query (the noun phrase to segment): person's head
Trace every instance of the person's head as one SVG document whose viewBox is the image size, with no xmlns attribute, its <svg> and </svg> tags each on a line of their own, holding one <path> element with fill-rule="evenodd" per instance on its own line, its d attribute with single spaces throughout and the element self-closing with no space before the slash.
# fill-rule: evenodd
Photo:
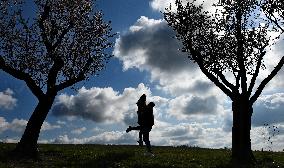
<svg viewBox="0 0 284 168">
<path fill-rule="evenodd" d="M 150 102 L 148 105 L 153 108 L 155 105 L 153 102 Z"/>
<path fill-rule="evenodd" d="M 144 93 L 140 98 L 141 101 L 146 101 L 146 95 Z"/>
</svg>

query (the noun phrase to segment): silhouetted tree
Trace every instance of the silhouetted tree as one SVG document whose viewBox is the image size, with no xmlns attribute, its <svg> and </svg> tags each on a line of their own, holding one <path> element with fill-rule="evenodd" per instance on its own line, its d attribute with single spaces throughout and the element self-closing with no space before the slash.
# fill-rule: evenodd
<svg viewBox="0 0 284 168">
<path fill-rule="evenodd" d="M 92 1 L 88 0 L 34 0 L 34 8 L 30 7 L 30 11 L 23 15 L 24 0 L 2 0 L 0 6 L 0 69 L 18 79 L 23 80 L 31 91 L 38 98 L 38 103 L 28 122 L 23 135 L 15 150 L 19 154 L 34 156 L 37 152 L 37 142 L 41 127 L 51 107 L 58 92 L 79 82 L 88 79 L 90 76 L 95 75 L 104 68 L 108 60 L 111 56 L 107 50 L 113 45 L 108 41 L 113 35 L 111 32 L 110 23 L 104 22 L 102 12 L 96 11 Z M 34 11 L 34 17 L 28 19 L 27 14 L 32 14 Z"/>
<path fill-rule="evenodd" d="M 274 25 L 280 21 L 276 20 L 274 24 L 271 20 L 262 13 L 271 13 L 271 11 L 266 11 L 269 9 L 270 1 L 249 0 L 248 1 L 236 0 L 224 1 L 220 4 L 214 4 L 217 9 L 215 13 L 204 11 L 203 6 L 188 2 L 184 4 L 180 0 L 176 0 L 177 11 L 172 11 L 170 6 L 164 14 L 164 18 L 168 23 L 177 33 L 176 37 L 182 42 L 183 46 L 182 51 L 188 53 L 188 57 L 197 64 L 202 72 L 232 100 L 233 121 L 232 134 L 232 160 L 234 165 L 246 165 L 250 164 L 255 160 L 251 150 L 250 129 L 251 131 L 251 118 L 253 111 L 253 105 L 269 81 L 274 77 L 284 64 L 284 56 L 267 77 L 261 81 L 257 87 L 255 86 L 260 70 L 265 68 L 263 59 L 273 40 L 268 35 L 269 31 L 278 32 L 280 37 L 282 28 Z M 278 12 L 283 11 L 283 2 L 279 1 L 282 5 L 276 4 Z"/>
<path fill-rule="evenodd" d="M 261 7 L 269 20 L 270 20 L 272 24 L 273 24 L 279 29 L 283 32 L 284 32 L 283 23 L 284 22 L 280 19 L 284 19 L 284 13 L 282 12 L 284 9 L 284 2 L 281 0 L 262 0 L 263 4 Z"/>
</svg>

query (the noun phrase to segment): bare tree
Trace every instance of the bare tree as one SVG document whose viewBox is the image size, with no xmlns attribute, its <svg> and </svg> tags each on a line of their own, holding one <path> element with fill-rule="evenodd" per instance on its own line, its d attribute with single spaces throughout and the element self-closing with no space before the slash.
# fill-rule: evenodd
<svg viewBox="0 0 284 168">
<path fill-rule="evenodd" d="M 233 164 L 237 167 L 241 165 L 249 165 L 255 161 L 251 148 L 250 129 L 251 131 L 251 118 L 253 111 L 253 105 L 260 95 L 267 84 L 279 71 L 284 63 L 284 57 L 282 57 L 278 63 L 267 77 L 262 80 L 258 83 L 257 80 L 260 70 L 265 68 L 263 59 L 267 51 L 273 42 L 269 36 L 269 31 L 275 31 L 281 34 L 281 26 L 271 26 L 272 21 L 267 17 L 262 16 L 270 4 L 268 1 L 250 0 L 246 1 L 236 0 L 224 1 L 220 4 L 214 4 L 217 9 L 214 14 L 204 10 L 202 5 L 195 5 L 195 1 L 184 3 L 180 0 L 176 0 L 177 11 L 172 11 L 170 6 L 164 14 L 164 18 L 168 23 L 177 33 L 176 37 L 182 42 L 183 46 L 182 51 L 188 53 L 188 57 L 197 64 L 202 72 L 219 88 L 232 100 L 233 123 L 232 132 L 232 158 Z M 283 7 L 277 11 L 283 11 Z M 279 23 L 278 19 L 275 23 Z"/>
<path fill-rule="evenodd" d="M 79 82 L 87 79 L 91 76 L 96 74 L 105 67 L 105 65 L 111 56 L 107 50 L 113 46 L 108 40 L 114 35 L 111 32 L 110 23 L 104 22 L 102 12 L 96 11 L 92 1 L 88 0 L 34 0 L 34 4 L 37 10 L 33 18 L 28 18 L 23 14 L 24 0 L 2 0 L 0 6 L 0 69 L 18 79 L 23 80 L 31 91 L 38 98 L 38 103 L 28 122 L 23 135 L 15 150 L 18 154 L 33 156 L 37 153 L 37 142 L 41 127 L 51 107 L 58 92 Z"/>
</svg>

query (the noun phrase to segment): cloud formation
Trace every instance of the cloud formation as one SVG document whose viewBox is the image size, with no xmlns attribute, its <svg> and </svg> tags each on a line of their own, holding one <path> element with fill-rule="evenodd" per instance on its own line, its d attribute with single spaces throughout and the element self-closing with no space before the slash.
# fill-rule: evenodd
<svg viewBox="0 0 284 168">
<path fill-rule="evenodd" d="M 166 10 L 165 9 L 170 7 L 171 4 L 171 10 L 175 11 L 177 7 L 176 8 L 175 1 L 177 0 L 152 0 L 149 4 L 150 6 L 153 10 L 162 11 L 162 12 Z M 218 2 L 218 0 L 202 1 L 204 0 L 198 0 L 194 3 L 198 5 L 203 4 L 204 10 L 206 10 L 214 12 L 215 7 L 212 6 L 213 4 Z M 182 3 L 185 4 L 188 2 L 193 2 L 193 0 L 182 0 Z"/>
<path fill-rule="evenodd" d="M 46 131 L 56 129 L 58 129 L 62 127 L 59 125 L 53 125 L 49 123 L 46 121 L 44 121 L 42 127 L 41 126 L 41 131 Z"/>
<path fill-rule="evenodd" d="M 23 133 L 24 130 L 26 126 L 27 122 L 26 120 L 22 119 L 18 119 L 16 118 L 11 121 L 12 122 L 5 121 L 7 120 L 3 117 L 0 117 L 0 133 L 1 133 L 8 130 L 15 132 L 18 132 Z"/>
<path fill-rule="evenodd" d="M 284 105 L 284 93 L 273 93 L 275 94 L 264 95 L 260 96 L 256 102 L 253 107 L 252 122 L 252 127 L 263 127 L 265 123 L 266 124 L 275 125 L 284 125 L 284 117 L 283 113 Z M 227 109 L 225 114 L 224 117 L 223 126 L 223 130 L 227 132 L 231 132 L 233 120 L 232 114 L 233 116 L 233 114 L 231 109 Z"/>
<path fill-rule="evenodd" d="M 5 131 L 11 131 L 19 133 L 23 133 L 28 122 L 27 120 L 21 119 L 16 118 L 14 119 L 10 122 L 6 121 L 7 120 L 3 117 L 0 117 L 0 133 L 4 132 Z M 59 125 L 53 125 L 48 122 L 44 121 L 44 122 L 41 128 L 41 131 L 53 130 L 54 129 L 61 128 L 61 126 Z"/>
<path fill-rule="evenodd" d="M 116 41 L 114 52 L 114 55 L 122 61 L 124 70 L 131 68 L 137 68 L 141 70 L 145 70 L 154 69 L 161 72 L 175 73 L 185 68 L 194 69 L 195 67 L 188 65 L 189 61 L 184 53 L 177 50 L 182 47 L 177 39 L 173 38 L 175 34 L 174 33 L 164 20 L 160 20 L 150 19 L 142 15 L 133 26 L 131 26 L 127 32 L 119 37 Z"/>
<path fill-rule="evenodd" d="M 141 16 L 134 25 L 131 26 L 128 31 L 120 35 L 120 37 L 116 40 L 114 52 L 115 57 L 122 61 L 124 71 L 135 67 L 141 71 L 146 71 L 150 73 L 152 81 L 158 81 L 158 85 L 157 88 L 176 96 L 189 92 L 200 93 L 210 92 L 215 86 L 202 74 L 197 65 L 188 59 L 187 55 L 179 50 L 182 46 L 180 42 L 174 37 L 175 35 L 174 31 L 168 26 L 165 20 L 159 19 L 161 20 L 150 19 L 144 16 Z"/>
<path fill-rule="evenodd" d="M 9 88 L 8 87 L 5 91 L 1 92 L 0 93 L 0 110 L 1 108 L 9 110 L 13 109 L 16 105 L 17 103 L 17 99 L 13 97 L 14 92 Z"/>
<path fill-rule="evenodd" d="M 217 100 L 216 96 L 204 96 L 206 97 L 198 96 L 200 97 L 196 96 L 183 95 L 181 96 L 180 96 L 170 100 L 167 112 L 170 115 L 176 117 L 176 118 L 181 120 L 193 118 L 191 117 L 195 116 L 208 118 L 208 115 L 214 115 L 219 116 L 217 115 L 223 114 L 224 110 L 221 103 Z"/>
<path fill-rule="evenodd" d="M 4 117 L 0 117 L 0 133 L 1 133 L 8 129 L 8 126 L 9 124 Z"/>
<path fill-rule="evenodd" d="M 76 134 L 79 135 L 83 133 L 83 132 L 87 130 L 86 127 L 80 127 L 82 128 L 78 128 L 71 131 L 72 134 Z"/>
<path fill-rule="evenodd" d="M 142 94 L 146 94 L 147 96 L 151 96 L 151 90 L 143 84 L 139 84 L 137 88 L 125 88 L 122 93 L 115 91 L 110 87 L 106 88 L 99 88 L 95 87 L 88 89 L 82 87 L 76 95 L 71 95 L 63 94 L 59 95 L 57 100 L 52 110 L 53 115 L 58 116 L 76 116 L 85 119 L 91 120 L 98 123 L 110 122 L 110 123 L 123 121 L 127 123 L 132 123 L 135 121 L 134 116 L 136 109 L 136 103 L 139 98 Z M 132 112 L 132 116 L 128 116 L 131 114 Z"/>
<path fill-rule="evenodd" d="M 252 124 L 255 126 L 262 126 L 265 124 L 280 124 L 280 123 L 284 124 L 284 116 L 283 112 L 284 106 L 284 93 L 276 93 L 274 94 L 268 95 L 264 95 L 260 97 L 257 101 L 254 106 L 254 112 L 252 118 Z"/>
<path fill-rule="evenodd" d="M 170 123 L 165 123 L 157 120 L 157 125 L 155 125 L 150 133 L 150 140 L 153 145 L 166 146 L 170 145 L 175 146 L 183 145 L 196 146 L 209 147 L 222 148 L 225 146 L 230 146 L 230 138 L 229 133 L 224 133 L 218 128 L 210 128 L 205 125 L 182 123 L 174 125 Z M 51 139 L 47 141 L 48 143 L 71 144 L 136 144 L 138 133 L 134 131 L 127 133 L 119 131 L 105 131 L 101 132 L 94 136 L 79 138 L 71 138 L 71 136 L 66 134 L 58 136 L 57 138 Z"/>
<path fill-rule="evenodd" d="M 109 132 L 105 132 L 98 134 L 99 135 L 83 138 L 71 138 L 67 135 L 61 135 L 58 137 L 49 141 L 50 143 L 63 144 L 133 144 L 134 135 L 132 134 L 126 134 L 123 132 L 116 131 L 113 131 Z"/>
<path fill-rule="evenodd" d="M 256 86 L 258 86 L 263 79 L 267 77 L 278 63 L 283 54 L 283 36 L 280 37 L 280 39 L 276 38 L 280 34 L 277 32 L 270 32 L 267 34 L 271 37 L 270 38 L 275 44 L 271 46 L 266 48 L 267 53 L 265 57 L 264 58 L 264 64 L 266 65 L 266 69 L 262 70 L 260 70 L 260 74 L 258 75 L 258 79 L 256 82 Z M 170 6 L 170 3 L 174 12 L 176 9 L 175 4 L 175 0 L 151 0 L 149 3 L 150 7 L 154 10 L 161 11 L 165 11 L 165 7 L 166 8 Z M 283 79 L 284 73 L 283 67 L 282 69 L 278 74 L 266 87 L 264 91 L 264 92 L 268 92 L 272 90 L 278 89 L 282 89 L 284 85 Z M 217 7 L 211 6 L 215 3 L 216 3 L 220 2 L 218 0 L 208 1 L 198 0 L 194 3 L 198 5 L 203 3 L 204 10 L 214 13 L 216 12 L 216 9 L 221 10 L 223 10 L 221 6 Z M 190 91 L 194 89 L 188 90 L 183 89 L 181 88 L 186 88 L 185 87 L 181 85 L 178 87 L 172 87 L 175 85 L 168 85 L 170 86 L 166 89 L 172 90 L 176 90 L 182 89 L 183 91 Z M 193 2 L 193 0 L 182 0 L 182 3 L 185 4 L 188 2 Z M 227 73 L 225 77 L 231 78 Z M 162 81 L 161 84 L 167 84 Z M 261 17 L 265 17 L 266 16 L 261 15 Z M 185 80 L 188 84 L 187 80 Z M 198 73 L 197 76 L 199 76 Z M 194 79 L 193 82 L 194 84 Z"/>
</svg>

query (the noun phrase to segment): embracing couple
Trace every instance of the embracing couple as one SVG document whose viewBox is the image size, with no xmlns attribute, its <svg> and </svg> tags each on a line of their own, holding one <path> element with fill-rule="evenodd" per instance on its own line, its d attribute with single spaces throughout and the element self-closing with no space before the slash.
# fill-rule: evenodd
<svg viewBox="0 0 284 168">
<path fill-rule="evenodd" d="M 137 103 L 136 103 L 138 107 L 137 116 L 138 114 L 138 124 L 140 125 L 135 127 L 129 126 L 126 131 L 127 133 L 130 131 L 134 130 L 138 130 L 139 132 L 139 140 L 137 141 L 141 147 L 142 145 L 143 147 L 143 142 L 144 141 L 148 152 L 151 153 L 152 153 L 151 146 L 149 139 L 149 132 L 151 131 L 153 124 L 154 126 L 154 122 L 153 107 L 156 105 L 152 102 L 150 102 L 147 106 L 146 103 L 146 96 L 144 93 L 139 99 Z M 141 140 L 143 139 L 143 141 Z"/>
</svg>

